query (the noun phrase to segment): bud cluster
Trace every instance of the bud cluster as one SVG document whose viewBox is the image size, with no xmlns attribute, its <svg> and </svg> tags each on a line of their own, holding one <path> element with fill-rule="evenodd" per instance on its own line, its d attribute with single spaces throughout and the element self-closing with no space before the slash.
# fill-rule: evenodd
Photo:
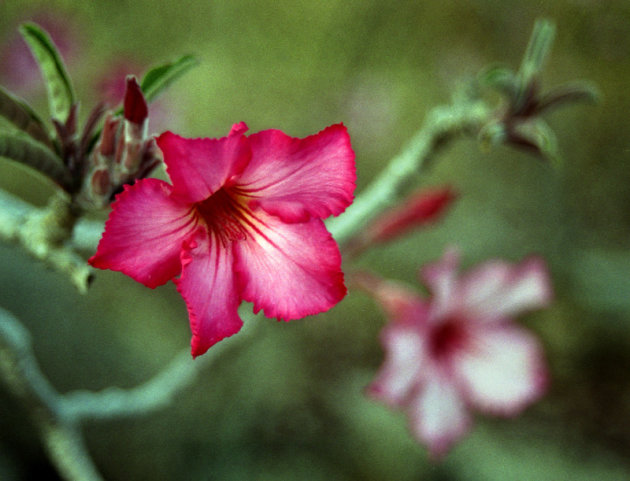
<svg viewBox="0 0 630 481">
<path fill-rule="evenodd" d="M 106 117 L 100 137 L 92 150 L 86 163 L 83 181 L 77 200 L 82 207 L 101 208 L 109 204 L 116 193 L 120 191 L 123 185 L 132 182 L 136 179 L 146 177 L 161 161 L 161 155 L 154 138 L 147 136 L 148 124 L 148 110 L 146 101 L 135 77 L 129 76 L 127 80 L 122 117 L 115 113 L 109 113 Z"/>
</svg>

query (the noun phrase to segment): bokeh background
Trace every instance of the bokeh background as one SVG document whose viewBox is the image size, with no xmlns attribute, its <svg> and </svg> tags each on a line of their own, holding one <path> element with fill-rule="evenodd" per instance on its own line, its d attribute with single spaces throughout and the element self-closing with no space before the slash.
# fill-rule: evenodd
<svg viewBox="0 0 630 481">
<path fill-rule="evenodd" d="M 557 296 L 553 308 L 523 317 L 521 322 L 541 335 L 553 379 L 547 396 L 514 421 L 478 416 L 472 433 L 440 464 L 429 463 L 425 449 L 409 437 L 405 418 L 366 398 L 363 393 L 383 358 L 377 336 L 386 319 L 366 295 L 355 291 L 329 313 L 287 324 L 260 318 L 255 338 L 227 351 L 165 410 L 132 419 L 87 424 L 85 431 L 91 455 L 107 480 L 461 480 L 630 480 L 630 137 L 630 4 L 627 0 L 487 1 L 448 0 L 202 1 L 143 0 L 91 2 L 87 1 L 0 1 L 0 81 L 45 111 L 45 98 L 38 74 L 27 62 L 15 28 L 22 21 L 34 19 L 49 29 L 65 55 L 85 114 L 103 96 L 116 94 L 116 79 L 191 52 L 201 62 L 152 106 L 152 131 L 171 129 L 185 136 L 223 136 L 234 122 L 246 121 L 252 131 L 278 127 L 293 136 L 305 136 L 342 120 L 348 127 L 357 154 L 358 193 L 417 130 L 430 108 L 448 101 L 455 87 L 496 61 L 517 68 L 536 17 L 545 16 L 557 22 L 557 38 L 543 78 L 548 88 L 573 79 L 592 79 L 603 94 L 598 105 L 575 105 L 552 113 L 546 118 L 557 133 L 564 166 L 557 170 L 539 159 L 503 146 L 484 151 L 473 138 L 450 144 L 419 178 L 419 185 L 452 185 L 461 196 L 441 224 L 366 253 L 357 264 L 392 278 L 414 283 L 419 266 L 440 256 L 446 245 L 459 245 L 467 266 L 495 257 L 516 260 L 535 252 L 548 259 Z M 38 362 L 61 393 L 80 388 L 131 387 L 150 378 L 190 341 L 185 306 L 172 284 L 151 291 L 118 273 L 100 272 L 87 295 L 80 296 L 64 276 L 47 270 L 14 246 L 0 243 L 0 305 L 17 315 L 31 331 Z M 0 479 L 57 479 L 22 407 L 0 387 Z M 0 187 L 42 206 L 53 190 L 49 183 L 0 158 Z"/>
</svg>

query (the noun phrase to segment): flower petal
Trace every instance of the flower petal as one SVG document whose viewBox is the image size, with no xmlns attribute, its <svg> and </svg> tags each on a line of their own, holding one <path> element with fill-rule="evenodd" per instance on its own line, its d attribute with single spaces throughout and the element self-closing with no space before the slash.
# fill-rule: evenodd
<svg viewBox="0 0 630 481">
<path fill-rule="evenodd" d="M 510 416 L 518 413 L 527 405 L 542 396 L 547 384 L 547 376 L 541 346 L 532 334 L 517 326 L 493 325 L 481 325 L 470 349 L 461 353 L 455 360 L 455 371 L 471 403 L 480 409 L 490 413 Z"/>
<path fill-rule="evenodd" d="M 234 126 L 229 136 L 218 139 L 204 138 L 188 139 L 167 131 L 160 135 L 157 139 L 157 144 L 163 153 L 168 175 L 172 181 L 175 194 L 190 203 L 204 200 L 218 190 L 232 178 L 240 173 L 250 159 L 250 151 L 243 133 L 242 123 Z"/>
<path fill-rule="evenodd" d="M 125 186 L 124 191 L 117 196 L 96 253 L 88 260 L 92 266 L 103 269 L 110 269 L 122 272 L 148 287 L 154 288 L 177 276 L 181 270 L 180 253 L 183 241 L 193 232 L 195 221 L 188 206 L 173 200 L 171 196 L 171 186 L 158 179 L 143 179 L 130 186 Z"/>
<path fill-rule="evenodd" d="M 266 215 L 262 210 L 257 210 L 251 219 L 249 239 L 235 243 L 236 262 L 235 267 L 244 288 L 242 295 L 245 300 L 254 303 L 254 311 L 264 310 L 266 316 L 287 320 L 296 319 L 328 310 L 345 296 L 346 291 L 341 270 L 341 257 L 336 243 L 328 232 L 320 219 L 312 219 L 308 222 L 295 224 L 286 224 L 275 217 Z"/>
<path fill-rule="evenodd" d="M 499 261 L 488 262 L 466 274 L 461 280 L 462 292 L 462 298 L 467 310 L 472 313 L 480 320 L 497 320 L 527 310 L 546 306 L 551 300 L 552 295 L 549 277 L 545 264 L 542 259 L 532 257 L 517 265 Z"/>
<path fill-rule="evenodd" d="M 386 280 L 365 271 L 354 271 L 352 278 L 353 284 L 369 293 L 381 306 L 390 320 L 406 323 L 410 321 L 421 326 L 425 325 L 427 319 L 429 307 L 429 303 L 424 301 L 419 297 L 418 293 L 400 282 L 390 280 Z"/>
<path fill-rule="evenodd" d="M 238 332 L 242 326 L 242 321 L 237 313 L 240 302 L 236 280 L 233 273 L 233 253 L 229 246 L 225 246 L 213 235 L 200 228 L 191 240 L 184 245 L 181 258 L 183 268 L 181 277 L 175 280 L 178 290 L 186 302 L 188 310 L 192 335 L 191 347 L 193 358 L 203 354 L 213 345 L 221 340 Z"/>
<path fill-rule="evenodd" d="M 368 388 L 368 393 L 373 397 L 380 400 L 393 407 L 401 406 L 408 400 L 409 396 L 416 388 L 421 380 L 422 372 L 425 367 L 425 343 L 421 331 L 412 323 L 399 323 L 388 324 L 381 333 L 381 341 L 386 353 L 385 360 L 375 379 Z"/>
<path fill-rule="evenodd" d="M 353 151 L 350 144 L 350 139 L 345 127 L 341 123 L 329 127 L 317 134 L 301 139 L 290 137 L 278 130 L 265 130 L 248 137 L 252 151 L 252 159 L 238 180 L 237 185 L 253 198 L 249 205 L 253 208 L 259 206 L 268 213 L 279 217 L 286 222 L 302 222 L 312 217 L 326 218 L 331 215 L 338 215 L 352 203 L 356 177 Z"/>
<path fill-rule="evenodd" d="M 440 260 L 426 265 L 421 270 L 420 274 L 422 279 L 433 295 L 430 318 L 437 321 L 446 317 L 458 309 L 460 303 L 459 284 L 458 275 L 459 253 L 454 249 L 448 249 Z"/>
<path fill-rule="evenodd" d="M 471 424 L 471 419 L 461 396 L 453 382 L 444 375 L 437 372 L 428 375 L 424 387 L 409 406 L 408 411 L 411 423 L 411 428 L 414 435 L 420 442 L 426 443 L 432 457 L 439 458 L 445 455 L 454 442 L 466 434 Z"/>
</svg>

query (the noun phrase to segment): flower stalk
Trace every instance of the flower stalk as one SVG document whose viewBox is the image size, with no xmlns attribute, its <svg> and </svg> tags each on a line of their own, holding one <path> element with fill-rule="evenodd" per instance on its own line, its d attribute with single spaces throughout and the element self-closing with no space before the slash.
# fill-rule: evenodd
<svg viewBox="0 0 630 481">
<path fill-rule="evenodd" d="M 439 149 L 462 134 L 469 133 L 474 135 L 490 120 L 493 109 L 481 100 L 457 99 L 451 105 L 435 107 L 429 114 L 424 124 L 398 155 L 391 159 L 387 166 L 357 198 L 342 216 L 328 220 L 327 226 L 333 235 L 342 246 L 356 233 L 385 209 L 395 206 L 411 185 L 414 176 L 436 153 Z"/>
</svg>

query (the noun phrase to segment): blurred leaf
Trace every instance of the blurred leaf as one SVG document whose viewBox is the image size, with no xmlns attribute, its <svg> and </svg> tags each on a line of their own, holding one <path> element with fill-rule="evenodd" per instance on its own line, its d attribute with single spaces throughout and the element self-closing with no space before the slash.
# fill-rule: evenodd
<svg viewBox="0 0 630 481">
<path fill-rule="evenodd" d="M 40 172 L 65 188 L 69 186 L 71 182 L 71 178 L 61 159 L 51 150 L 40 143 L 25 135 L 21 135 L 16 132 L 0 132 L 0 155 L 9 159 L 30 167 Z"/>
<path fill-rule="evenodd" d="M 527 141 L 544 159 L 548 160 L 556 167 L 560 167 L 561 163 L 561 158 L 558 147 L 557 138 L 554 132 L 548 124 L 543 119 L 536 119 L 530 122 L 520 124 L 515 128 L 515 132 L 509 139 L 511 143 L 517 143 L 516 140 L 520 139 L 524 145 Z"/>
<path fill-rule="evenodd" d="M 483 70 L 479 75 L 478 80 L 481 86 L 492 88 L 506 95 L 510 100 L 514 101 L 517 95 L 519 88 L 519 80 L 515 72 L 507 67 L 500 66 L 496 66 Z"/>
<path fill-rule="evenodd" d="M 46 85 L 51 116 L 65 122 L 69 114 L 71 106 L 75 103 L 74 91 L 62 59 L 57 49 L 47 33 L 34 23 L 26 23 L 20 26 L 20 31 L 30 48 L 33 55 L 41 70 Z"/>
<path fill-rule="evenodd" d="M 520 67 L 519 72 L 524 84 L 528 84 L 532 78 L 536 76 L 542 71 L 545 62 L 551 49 L 555 35 L 555 27 L 553 23 L 546 19 L 538 19 L 535 23 L 534 28 Z"/>
<path fill-rule="evenodd" d="M 518 72 L 518 91 L 513 103 L 516 112 L 521 112 L 537 92 L 537 80 L 551 49 L 555 35 L 555 25 L 548 20 L 544 19 L 538 19 L 535 23 L 529 42 Z"/>
<path fill-rule="evenodd" d="M 538 113 L 556 108 L 563 105 L 579 102 L 590 102 L 594 103 L 599 101 L 601 94 L 598 88 L 593 84 L 586 82 L 578 82 L 580 83 L 566 84 L 552 90 L 543 95 L 539 102 L 537 109 Z"/>
<path fill-rule="evenodd" d="M 190 55 L 186 55 L 173 62 L 169 63 L 153 68 L 146 73 L 141 82 L 141 88 L 146 98 L 147 102 L 151 102 L 166 88 L 174 81 L 198 63 L 196 59 Z"/>
<path fill-rule="evenodd" d="M 44 144 L 49 147 L 52 147 L 52 143 L 44 126 L 43 122 L 33 110 L 23 101 L 19 99 L 0 86 L 0 115 L 9 121 L 16 127 L 29 135 L 34 139 Z"/>
</svg>

